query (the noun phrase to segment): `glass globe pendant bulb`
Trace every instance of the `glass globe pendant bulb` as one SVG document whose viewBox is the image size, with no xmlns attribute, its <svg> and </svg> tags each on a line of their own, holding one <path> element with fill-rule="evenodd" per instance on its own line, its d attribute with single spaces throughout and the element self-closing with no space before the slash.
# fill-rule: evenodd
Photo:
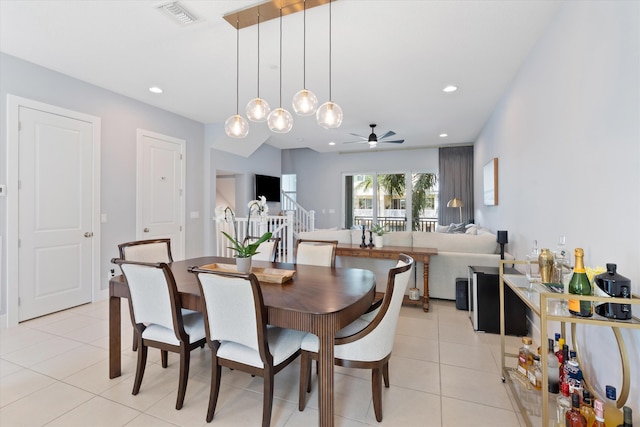
<svg viewBox="0 0 640 427">
<path fill-rule="evenodd" d="M 330 101 L 328 101 L 319 107 L 316 113 L 316 117 L 318 125 L 328 129 L 340 127 L 343 119 L 343 112 L 340 106 Z"/>
<path fill-rule="evenodd" d="M 229 137 L 236 138 L 243 138 L 247 136 L 249 131 L 249 125 L 247 120 L 243 117 L 237 114 L 228 118 L 225 123 L 225 132 Z"/>
<path fill-rule="evenodd" d="M 271 112 L 268 117 L 268 126 L 271 131 L 278 133 L 285 133 L 289 132 L 292 128 L 293 124 L 293 118 L 291 114 L 286 110 L 280 107 L 272 111 Z"/>
<path fill-rule="evenodd" d="M 266 121 L 270 111 L 270 107 L 266 100 L 259 98 L 254 98 L 247 104 L 246 109 L 246 113 L 249 120 L 256 122 L 262 122 Z"/>
<path fill-rule="evenodd" d="M 311 115 L 316 112 L 318 104 L 318 99 L 314 93 L 306 89 L 302 89 L 295 94 L 293 98 L 292 103 L 293 109 L 295 113 L 301 116 L 307 116 Z"/>
</svg>

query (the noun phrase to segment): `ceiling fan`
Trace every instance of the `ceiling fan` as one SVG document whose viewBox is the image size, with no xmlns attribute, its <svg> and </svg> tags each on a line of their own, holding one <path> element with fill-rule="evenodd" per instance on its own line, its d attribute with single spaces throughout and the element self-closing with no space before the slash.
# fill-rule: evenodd
<svg viewBox="0 0 640 427">
<path fill-rule="evenodd" d="M 371 133 L 368 137 L 360 135 L 353 133 L 349 133 L 352 135 L 361 138 L 361 140 L 355 141 L 348 141 L 344 143 L 368 143 L 370 147 L 375 147 L 378 142 L 383 143 L 394 143 L 399 144 L 404 142 L 404 139 L 394 140 L 386 140 L 384 139 L 395 135 L 396 133 L 390 130 L 380 137 L 375 134 L 375 130 L 376 124 L 370 124 L 371 129 Z"/>
</svg>

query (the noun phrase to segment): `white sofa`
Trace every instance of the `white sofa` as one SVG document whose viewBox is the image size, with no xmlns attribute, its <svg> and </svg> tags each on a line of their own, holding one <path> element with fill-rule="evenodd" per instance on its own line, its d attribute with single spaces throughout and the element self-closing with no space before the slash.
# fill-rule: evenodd
<svg viewBox="0 0 640 427">
<path fill-rule="evenodd" d="M 496 234 L 484 228 L 474 226 L 465 233 L 454 234 L 450 233 L 424 232 L 391 232 L 384 235 L 383 241 L 384 246 L 407 246 L 436 248 L 439 255 L 431 257 L 429 267 L 429 297 L 450 300 L 455 300 L 456 296 L 455 282 L 457 278 L 468 278 L 468 266 L 498 266 L 500 258 L 500 247 L 496 240 Z M 343 257 L 337 257 L 337 266 L 363 268 L 370 269 L 376 273 L 377 291 L 384 291 L 388 270 L 396 263 L 386 260 L 365 258 Z M 336 240 L 340 243 L 347 244 L 360 244 L 362 240 L 362 230 L 317 230 L 317 231 L 300 233 L 300 239 Z M 423 264 L 417 263 L 415 280 L 411 286 L 416 286 L 422 290 Z M 505 253 L 505 258 L 514 259 L 510 254 Z M 366 239 L 368 243 L 369 236 L 367 232 Z"/>
</svg>

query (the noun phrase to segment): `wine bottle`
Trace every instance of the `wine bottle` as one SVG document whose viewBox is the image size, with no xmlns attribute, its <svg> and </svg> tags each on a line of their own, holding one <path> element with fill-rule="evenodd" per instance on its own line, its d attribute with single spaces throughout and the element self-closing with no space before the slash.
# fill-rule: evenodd
<svg viewBox="0 0 640 427">
<path fill-rule="evenodd" d="M 632 427 L 632 422 L 633 424 L 632 417 L 632 410 L 629 406 L 624 406 L 623 409 L 623 420 L 624 418 L 623 424 L 622 424 L 617 427 Z"/>
<path fill-rule="evenodd" d="M 570 410 L 566 412 L 565 418 L 567 427 L 587 427 L 587 423 L 586 419 L 580 412 L 580 395 L 577 393 L 573 393 L 571 396 L 572 405 Z"/>
<path fill-rule="evenodd" d="M 604 420 L 604 405 L 602 401 L 597 399 L 594 402 L 595 417 L 595 421 L 593 423 L 591 427 L 606 427 Z"/>
<path fill-rule="evenodd" d="M 566 412 L 570 410 L 571 406 L 571 403 L 569 391 L 569 387 L 568 383 L 564 383 L 561 387 L 561 394 L 557 398 L 556 408 L 557 412 L 557 421 L 558 425 L 566 425 Z"/>
<path fill-rule="evenodd" d="M 569 284 L 569 293 L 577 295 L 591 295 L 591 285 L 585 271 L 583 258 L 584 256 L 584 252 L 582 248 L 576 248 L 574 252 L 575 256 L 575 266 L 573 274 Z M 591 301 L 584 301 L 569 299 L 568 304 L 569 312 L 574 315 L 584 317 L 589 317 L 593 314 Z"/>
</svg>

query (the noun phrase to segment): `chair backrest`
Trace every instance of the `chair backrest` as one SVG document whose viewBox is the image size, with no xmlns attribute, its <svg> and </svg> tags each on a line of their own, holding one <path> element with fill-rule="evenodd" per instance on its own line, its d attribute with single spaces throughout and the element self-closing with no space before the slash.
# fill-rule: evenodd
<svg viewBox="0 0 640 427">
<path fill-rule="evenodd" d="M 383 301 L 377 314 L 368 326 L 353 335 L 336 339 L 336 345 L 350 343 L 357 347 L 356 353 L 365 355 L 370 360 L 380 360 L 390 353 L 392 349 L 400 309 L 411 275 L 414 264 L 413 258 L 402 253 L 396 266 L 389 271 L 386 290 Z"/>
<path fill-rule="evenodd" d="M 142 240 L 123 243 L 118 245 L 120 258 L 124 260 L 151 263 L 156 263 L 163 262 L 168 263 L 173 262 L 171 252 L 170 239 L 162 239 Z"/>
<path fill-rule="evenodd" d="M 130 295 L 129 302 L 133 325 L 143 325 L 156 324 L 173 331 L 177 340 L 184 340 L 186 336 L 183 325 L 176 283 L 171 271 L 166 263 L 146 263 L 113 258 L 112 262 L 119 265 L 127 282 Z"/>
<path fill-rule="evenodd" d="M 277 254 L 278 248 L 279 243 L 281 239 L 280 237 L 273 237 L 260 244 L 258 248 L 258 252 L 252 258 L 258 261 L 266 261 L 275 262 Z M 247 236 L 244 241 L 245 243 L 250 242 L 254 242 L 260 239 L 257 237 L 251 236 Z"/>
<path fill-rule="evenodd" d="M 336 248 L 338 243 L 338 240 L 327 241 L 329 240 L 317 240 L 299 239 L 296 243 L 294 258 L 294 263 L 299 264 L 322 266 L 335 267 Z"/>
<path fill-rule="evenodd" d="M 270 363 L 271 357 L 266 339 L 267 312 L 264 306 L 261 289 L 256 276 L 252 274 L 224 273 L 194 268 L 189 269 L 197 276 L 204 307 L 206 332 L 209 341 L 229 341 L 239 343 L 260 353 L 263 362 Z"/>
</svg>

